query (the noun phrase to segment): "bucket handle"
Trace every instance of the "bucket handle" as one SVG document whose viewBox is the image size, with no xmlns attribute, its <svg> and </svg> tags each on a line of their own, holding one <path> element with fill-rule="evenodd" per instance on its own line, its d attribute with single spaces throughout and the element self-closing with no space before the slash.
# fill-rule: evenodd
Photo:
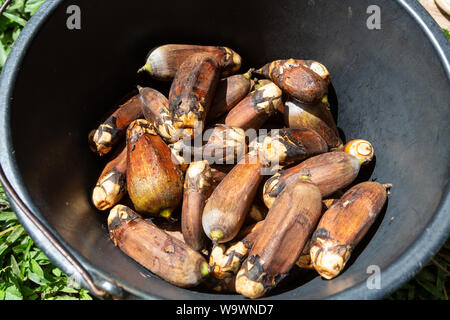
<svg viewBox="0 0 450 320">
<path fill-rule="evenodd" d="M 26 217 L 41 233 L 45 238 L 49 240 L 57 251 L 71 264 L 81 277 L 91 293 L 98 297 L 105 297 L 109 295 L 105 290 L 101 289 L 97 286 L 89 273 L 77 260 L 60 242 L 48 229 L 48 228 L 39 221 L 20 198 L 7 179 L 0 165 L 0 181 L 3 187 L 13 202 L 17 207 Z"/>
</svg>

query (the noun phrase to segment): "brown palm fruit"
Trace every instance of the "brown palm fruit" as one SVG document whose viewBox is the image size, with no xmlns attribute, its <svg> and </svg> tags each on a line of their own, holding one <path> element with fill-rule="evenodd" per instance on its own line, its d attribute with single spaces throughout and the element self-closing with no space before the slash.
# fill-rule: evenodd
<svg viewBox="0 0 450 320">
<path fill-rule="evenodd" d="M 114 112 L 96 129 L 91 131 L 88 138 L 91 150 L 101 156 L 107 154 L 118 142 L 121 138 L 125 136 L 126 130 L 129 124 L 136 119 L 143 117 L 142 104 L 138 93 L 123 104 Z"/>
<path fill-rule="evenodd" d="M 325 96 L 320 103 L 317 103 L 315 112 L 311 112 L 323 120 L 336 134 L 339 138 L 339 132 L 337 128 L 336 123 L 333 116 L 331 112 L 330 105 L 328 101 L 328 96 Z M 329 72 L 327 68 L 322 64 L 316 61 L 312 60 L 305 60 L 305 65 L 315 72 L 323 79 L 329 84 L 331 83 L 331 77 Z"/>
<path fill-rule="evenodd" d="M 211 164 L 234 164 L 246 154 L 247 150 L 246 136 L 243 129 L 222 124 L 218 124 L 214 128 L 209 136 L 206 144 L 202 146 L 201 153 L 197 154 L 194 150 L 194 157 L 198 157 L 200 156 Z"/>
<path fill-rule="evenodd" d="M 329 108 L 328 102 L 321 102 L 315 105 L 307 105 L 291 97 L 285 102 L 283 114 L 286 126 L 290 128 L 308 128 L 317 132 L 326 142 L 330 149 L 342 149 L 343 143 L 341 139 L 333 117 Z"/>
<path fill-rule="evenodd" d="M 206 53 L 199 53 L 190 56 L 182 63 L 172 83 L 169 95 L 169 110 L 172 117 L 175 128 L 181 131 L 181 136 L 184 138 L 194 137 L 194 135 L 200 135 L 203 131 L 205 119 L 208 112 L 219 81 L 219 67 L 213 55 Z"/>
<path fill-rule="evenodd" d="M 236 277 L 236 292 L 253 299 L 261 297 L 268 291 L 276 286 L 288 273 L 297 260 L 319 219 L 321 214 L 322 202 L 322 196 L 318 187 L 308 178 L 300 177 L 288 184 L 271 207 L 262 227 L 248 256 L 242 265 Z"/>
<path fill-rule="evenodd" d="M 302 252 L 298 258 L 296 263 L 295 263 L 299 268 L 304 269 L 314 269 L 311 259 L 310 248 L 311 250 L 311 239 L 309 239 L 306 243 L 304 248 L 303 248 Z M 324 214 L 332 205 L 338 201 L 339 201 L 339 198 L 338 198 L 330 197 L 332 198 L 324 199 L 322 201 L 322 214 Z M 333 196 L 340 197 L 343 195 L 340 193 L 342 192 L 338 191 L 334 193 L 333 192 Z"/>
<path fill-rule="evenodd" d="M 167 98 L 160 92 L 151 88 L 138 86 L 144 117 L 147 121 L 151 123 L 161 137 L 168 143 L 173 143 L 179 140 L 180 134 L 174 125 L 169 110 L 169 103 Z"/>
<path fill-rule="evenodd" d="M 151 223 L 144 220 L 130 208 L 122 205 L 116 205 L 110 212 L 108 219 L 108 226 L 110 238 L 123 252 L 149 270 L 165 280 L 179 287 L 192 287 L 200 284 L 205 277 L 209 274 L 209 268 L 207 263 L 203 257 L 197 252 L 181 241 L 171 236 Z"/>
<path fill-rule="evenodd" d="M 185 243 L 184 237 L 182 232 L 178 230 L 164 230 L 167 234 L 176 239 L 184 243 Z"/>
<path fill-rule="evenodd" d="M 314 269 L 311 259 L 310 254 L 311 243 L 311 239 L 309 238 L 304 247 L 299 257 L 296 262 L 296 264 L 299 268 L 306 269 Z M 323 199 L 322 202 L 322 214 L 326 212 L 331 205 L 335 203 L 340 199 L 338 198 L 329 198 L 327 199 Z M 337 196 L 340 192 L 339 191 L 333 194 Z"/>
<path fill-rule="evenodd" d="M 368 140 L 356 139 L 347 143 L 344 148 L 345 152 L 338 151 L 313 157 L 303 162 L 298 165 L 277 173 L 272 177 L 267 180 L 264 186 L 263 197 L 265 203 L 269 208 L 277 194 L 279 194 L 286 184 L 298 175 L 309 175 L 312 181 L 317 184 L 324 198 L 329 196 L 336 192 L 336 197 L 339 197 L 339 190 L 347 186 L 354 181 L 359 172 L 361 165 L 365 165 L 371 162 L 374 157 L 374 148 Z"/>
<path fill-rule="evenodd" d="M 128 193 L 137 211 L 146 214 L 154 216 L 170 217 L 172 212 L 178 205 L 182 198 L 183 185 L 181 172 L 178 167 L 172 160 L 170 150 L 148 121 L 144 120 L 137 120 L 129 125 L 127 132 L 127 185 Z"/>
<path fill-rule="evenodd" d="M 204 160 L 191 163 L 187 169 L 185 178 L 181 220 L 182 232 L 186 243 L 192 248 L 197 251 L 199 251 L 206 248 L 207 240 L 206 236 L 203 231 L 202 222 L 202 216 L 205 203 L 211 194 L 214 187 L 214 181 L 212 176 L 211 169 L 207 161 Z"/>
<path fill-rule="evenodd" d="M 325 97 L 320 103 L 316 105 L 317 108 L 316 113 L 314 112 L 311 113 L 318 115 L 335 133 L 339 138 L 339 131 L 336 124 L 334 117 L 331 111 L 330 103 L 328 101 L 328 97 Z"/>
<path fill-rule="evenodd" d="M 330 280 L 340 274 L 349 258 L 352 251 L 365 235 L 370 227 L 374 222 L 384 205 L 386 200 L 386 189 L 390 185 L 385 185 L 375 182 L 363 182 L 352 187 L 343 195 L 341 199 L 331 206 L 322 217 L 312 237 L 310 253 L 311 260 L 316 271 L 323 277 Z"/>
<path fill-rule="evenodd" d="M 302 103 L 294 98 L 296 104 L 298 104 L 304 110 L 310 113 L 319 118 L 327 124 L 335 133 L 339 138 L 339 132 L 336 126 L 334 118 L 331 112 L 330 107 L 327 95 L 317 105 L 311 106 L 306 105 Z M 299 60 L 306 66 L 316 73 L 329 84 L 331 81 L 330 73 L 324 65 L 316 61 L 312 60 Z M 296 117 L 292 117 L 291 121 L 295 125 L 296 121 Z M 291 111 L 292 115 L 302 113 L 295 113 L 295 109 Z M 289 127 L 288 119 L 289 121 L 289 116 L 286 119 L 286 123 Z"/>
<path fill-rule="evenodd" d="M 221 243 L 230 241 L 237 235 L 244 222 L 246 214 L 248 213 L 259 185 L 263 177 L 261 173 L 264 165 L 260 160 L 258 156 L 252 153 L 248 153 L 226 176 L 215 189 L 206 204 L 203 213 L 202 220 L 203 230 L 208 237 L 216 243 Z"/>
<path fill-rule="evenodd" d="M 271 83 L 273 82 L 267 79 L 256 79 L 254 80 L 255 84 L 253 87 L 253 91 L 260 89 L 263 86 Z M 283 113 L 284 108 L 284 104 L 282 103 L 277 105 L 277 110 L 279 113 Z M 275 124 L 275 123 L 271 121 L 270 124 Z"/>
<path fill-rule="evenodd" d="M 191 161 L 192 156 L 192 151 L 189 146 L 189 145 L 184 144 L 186 143 L 184 139 L 168 145 L 168 147 L 171 153 L 172 159 L 172 160 L 180 169 L 184 174 L 188 168 Z M 187 139 L 188 141 L 191 139 Z"/>
<path fill-rule="evenodd" d="M 221 76 L 228 76 L 239 70 L 241 65 L 241 57 L 236 52 L 229 48 L 217 46 L 206 46 L 179 44 L 166 44 L 152 49 L 148 55 L 145 65 L 138 71 L 140 72 L 147 71 L 153 78 L 164 81 L 169 81 L 173 80 L 177 72 L 185 60 L 195 54 L 202 53 L 208 53 L 214 56 L 220 68 Z"/>
<path fill-rule="evenodd" d="M 274 114 L 280 104 L 282 104 L 282 91 L 273 83 L 269 83 L 252 92 L 240 102 L 230 111 L 225 119 L 225 124 L 236 127 L 242 128 L 243 130 L 247 130 L 251 128 L 257 130 L 265 123 L 270 116 Z"/>
<path fill-rule="evenodd" d="M 314 269 L 311 259 L 310 253 L 311 243 L 311 239 L 309 239 L 306 244 L 302 252 L 297 260 L 296 264 L 299 268 L 304 269 Z M 334 193 L 333 194 L 330 198 L 322 200 L 322 214 L 323 214 L 335 203 L 336 203 L 343 194 L 343 192 L 339 191 L 338 191 Z"/>
<path fill-rule="evenodd" d="M 297 60 L 300 62 L 311 70 L 317 74 L 329 84 L 331 83 L 331 77 L 329 72 L 327 68 L 322 64 L 316 61 L 312 60 Z"/>
<path fill-rule="evenodd" d="M 174 223 L 174 220 L 167 219 L 163 220 L 149 218 L 144 220 L 154 225 L 171 236 L 185 243 L 184 238 L 181 229 L 181 225 L 178 223 Z"/>
<path fill-rule="evenodd" d="M 312 130 L 305 128 L 286 128 L 271 130 L 269 135 L 265 137 L 261 146 L 262 148 L 261 152 L 265 160 L 271 163 L 278 163 L 282 165 L 286 165 L 301 161 L 305 159 L 328 151 L 328 146 L 319 134 Z"/>
<path fill-rule="evenodd" d="M 204 138 L 208 141 L 203 145 L 196 145 L 196 140 L 199 137 L 192 139 L 184 139 L 170 145 L 169 146 L 173 155 L 177 160 L 177 162 L 186 167 L 191 161 L 207 160 L 211 164 L 234 164 L 247 152 L 246 138 L 244 130 L 240 128 L 219 124 L 218 123 L 211 131 L 210 135 L 207 135 L 205 130 Z"/>
<path fill-rule="evenodd" d="M 126 147 L 113 159 L 107 163 L 100 175 L 92 194 L 92 201 L 96 208 L 103 211 L 109 209 L 119 202 L 126 192 L 126 179 L 127 157 L 127 149 Z"/>
<path fill-rule="evenodd" d="M 207 123 L 211 123 L 229 111 L 248 95 L 253 85 L 253 80 L 251 79 L 251 75 L 254 69 L 250 69 L 247 73 L 235 75 L 222 79 L 220 81 L 216 90 L 214 98 L 207 116 Z"/>
<path fill-rule="evenodd" d="M 279 172 L 267 180 L 264 186 L 263 194 L 264 202 L 269 209 L 277 197 L 285 187 L 297 178 L 301 176 L 309 176 L 314 183 L 318 186 L 323 196 L 326 197 L 338 190 L 347 186 L 355 180 L 360 170 L 361 164 L 355 156 L 344 152 L 337 151 L 322 154 L 308 159 L 295 166 Z"/>
<path fill-rule="evenodd" d="M 314 105 L 320 102 L 328 93 L 328 83 L 316 73 L 309 68 L 305 66 L 302 60 L 288 59 L 290 60 L 277 60 L 267 64 L 255 72 L 271 80 L 286 93 L 304 103 Z"/>
<path fill-rule="evenodd" d="M 209 264 L 212 270 L 212 274 L 219 279 L 234 277 L 239 270 L 241 266 L 242 261 L 246 258 L 249 251 L 252 247 L 263 225 L 263 220 L 242 230 L 237 237 L 241 239 L 227 248 L 224 244 L 217 245 L 212 249 L 210 257 Z"/>
</svg>

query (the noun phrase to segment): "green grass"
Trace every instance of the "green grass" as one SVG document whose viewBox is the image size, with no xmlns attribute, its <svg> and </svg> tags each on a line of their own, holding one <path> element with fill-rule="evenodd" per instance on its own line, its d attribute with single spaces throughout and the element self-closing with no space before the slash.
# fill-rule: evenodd
<svg viewBox="0 0 450 320">
<path fill-rule="evenodd" d="M 45 0 L 13 0 L 8 6 L 6 10 L 0 18 L 0 72 L 3 66 L 14 42 L 16 40 L 22 29 L 26 24 L 28 19 L 32 16 L 44 1 Z M 6 0 L 1 0 L 0 3 L 3 4 Z"/>
<path fill-rule="evenodd" d="M 54 266 L 44 253 L 34 245 L 33 241 L 20 224 L 14 212 L 10 211 L 10 206 L 3 190 L 0 185 L 0 300 L 19 300 L 23 299 L 32 300 L 38 299 L 47 300 L 76 299 L 91 300 L 89 293 L 66 275 L 61 270 Z"/>
<path fill-rule="evenodd" d="M 450 39 L 450 34 L 448 30 L 446 29 L 442 29 L 444 33 L 448 39 L 449 41 Z"/>
<path fill-rule="evenodd" d="M 424 268 L 411 280 L 400 288 L 395 292 L 386 298 L 390 300 L 448 300 L 450 291 L 448 286 L 449 282 L 450 268 L 449 269 L 450 259 L 450 239 L 449 239 L 434 258 L 426 264 Z"/>
<path fill-rule="evenodd" d="M 26 233 L 11 210 L 2 188 L 0 187 L 0 300 L 23 299 L 92 299 L 87 290 L 83 289 L 60 270 L 54 266 L 44 253 L 35 246 L 33 241 Z M 395 300 L 414 300 L 433 299 L 448 300 L 449 291 L 448 284 L 450 270 L 449 266 L 450 260 L 450 241 L 447 242 L 437 255 L 410 281 L 385 299 Z M 29 18 L 30 18 L 45 0 L 16 0 L 11 2 L 4 14 L 0 18 L 0 70 L 2 69 L 12 45 Z M 445 29 L 444 32 L 450 40 L 449 32 Z"/>
</svg>

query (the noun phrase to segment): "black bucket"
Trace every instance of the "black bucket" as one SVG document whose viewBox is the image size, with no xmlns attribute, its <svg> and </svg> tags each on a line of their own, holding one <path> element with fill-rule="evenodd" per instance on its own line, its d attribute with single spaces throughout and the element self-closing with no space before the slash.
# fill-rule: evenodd
<svg viewBox="0 0 450 320">
<path fill-rule="evenodd" d="M 388 294 L 412 277 L 437 251 L 450 234 L 449 189 L 450 45 L 444 34 L 416 0 L 385 0 L 225 1 L 92 1 L 76 1 L 81 13 L 81 30 L 66 20 L 74 13 L 71 1 L 51 0 L 46 2 L 22 32 L 11 53 L 2 74 L 0 86 L 0 152 L 2 171 L 1 180 L 22 223 L 40 248 L 63 270 L 99 296 L 106 292 L 118 297 L 181 299 L 243 299 L 237 295 L 219 295 L 178 288 L 156 277 L 121 252 L 108 238 L 105 213 L 98 212 L 90 202 L 90 193 L 104 164 L 88 149 L 87 136 L 103 115 L 114 103 L 138 84 L 152 86 L 157 84 L 135 72 L 144 62 L 147 51 L 155 46 L 168 43 L 223 45 L 236 49 L 244 59 L 243 68 L 258 67 L 270 60 L 292 57 L 319 60 L 330 69 L 335 94 L 334 109 L 338 116 L 338 124 L 348 139 L 363 138 L 372 141 L 376 152 L 376 166 L 362 172 L 362 179 L 372 179 L 394 185 L 387 207 L 356 252 L 344 273 L 330 281 L 314 276 L 275 291 L 267 299 L 377 299 Z M 380 287 L 372 287 L 366 282 L 375 270 L 380 270 Z M 376 24 L 378 8 L 381 25 Z"/>
</svg>

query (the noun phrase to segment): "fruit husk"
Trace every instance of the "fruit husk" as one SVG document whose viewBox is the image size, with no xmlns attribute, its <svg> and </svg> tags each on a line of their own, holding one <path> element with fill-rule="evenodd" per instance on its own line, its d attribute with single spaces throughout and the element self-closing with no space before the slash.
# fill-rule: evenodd
<svg viewBox="0 0 450 320">
<path fill-rule="evenodd" d="M 280 171 L 266 181 L 263 193 L 264 202 L 269 209 L 277 197 L 285 187 L 297 178 L 301 176 L 309 176 L 312 182 L 316 184 L 319 188 L 323 197 L 327 197 L 336 191 L 345 187 L 354 181 L 358 174 L 361 166 L 357 158 L 344 152 L 337 151 L 318 155 L 308 159 L 293 167 Z"/>
<path fill-rule="evenodd" d="M 352 187 L 335 203 L 324 213 L 312 237 L 311 244 L 310 254 L 313 265 L 317 272 L 323 277 L 327 279 L 331 279 L 337 276 L 343 269 L 350 256 L 353 249 L 361 240 L 372 225 L 386 202 L 386 186 L 376 182 L 363 182 Z"/>
<path fill-rule="evenodd" d="M 215 189 L 206 204 L 203 212 L 202 223 L 205 234 L 212 240 L 219 243 L 227 242 L 233 239 L 238 233 L 243 224 L 257 191 L 259 185 L 263 177 L 261 173 L 263 166 L 258 156 L 249 153 L 228 173 Z"/>
<path fill-rule="evenodd" d="M 293 98 L 289 98 L 285 103 L 283 113 L 286 126 L 290 128 L 308 128 L 315 131 L 325 140 L 331 150 L 343 149 L 343 143 L 341 139 L 333 117 L 329 108 L 328 103 L 321 102 L 315 105 L 307 105 Z"/>
<path fill-rule="evenodd" d="M 138 87 L 142 104 L 144 118 L 151 123 L 161 137 L 168 143 L 173 143 L 179 140 L 181 133 L 175 128 L 169 109 L 169 103 L 167 98 L 160 92 L 154 89 L 146 87 Z"/>
<path fill-rule="evenodd" d="M 329 72 L 327 68 L 321 63 L 314 60 L 299 60 L 304 65 L 317 74 L 329 84 L 331 83 L 331 77 Z"/>
<path fill-rule="evenodd" d="M 247 151 L 246 137 L 243 129 L 237 127 L 233 127 L 221 124 L 217 124 L 214 128 L 206 143 L 201 150 L 201 156 L 211 164 L 236 164 L 238 160 L 242 158 Z M 194 157 L 199 155 L 194 153 Z"/>
<path fill-rule="evenodd" d="M 199 251 L 206 248 L 207 240 L 206 236 L 203 231 L 202 222 L 202 216 L 205 203 L 211 194 L 215 186 L 210 167 L 207 161 L 192 162 L 186 172 L 184 186 L 184 187 L 181 222 L 182 232 L 186 243 L 192 248 L 197 251 Z"/>
<path fill-rule="evenodd" d="M 207 160 L 211 164 L 217 164 L 221 165 L 226 164 L 234 164 L 246 154 L 247 150 L 245 131 L 240 128 L 234 127 L 221 124 L 217 124 L 212 130 L 208 137 L 207 132 L 208 130 L 204 132 L 203 138 L 208 140 L 204 145 L 197 145 L 195 140 L 199 137 L 192 139 L 184 139 L 170 145 L 169 146 L 173 155 L 177 160 L 177 162 L 185 166 L 194 161 Z"/>
<path fill-rule="evenodd" d="M 347 143 L 344 147 L 344 152 L 351 154 L 357 158 L 360 162 L 363 165 L 369 163 L 373 160 L 374 156 L 374 149 L 372 145 L 369 141 L 361 139 L 356 139 Z"/>
<path fill-rule="evenodd" d="M 89 145 L 91 150 L 101 156 L 102 156 L 110 152 L 112 148 L 116 145 L 125 134 L 128 126 L 132 121 L 143 117 L 142 104 L 139 94 L 133 96 L 123 104 L 115 111 L 96 129 L 91 131 L 88 137 Z"/>
<path fill-rule="evenodd" d="M 257 130 L 274 114 L 278 107 L 278 106 L 282 104 L 282 91 L 273 83 L 269 83 L 252 92 L 232 109 L 225 118 L 225 124 L 230 126 L 242 128 L 243 130 L 247 130 L 251 128 Z"/>
<path fill-rule="evenodd" d="M 127 148 L 125 147 L 117 156 L 106 164 L 99 177 L 92 193 L 92 202 L 97 209 L 104 211 L 116 205 L 122 198 L 127 191 L 126 184 L 127 154 Z"/>
<path fill-rule="evenodd" d="M 287 60 L 277 60 L 267 64 L 255 72 L 260 74 L 271 80 L 286 93 L 304 103 L 314 105 L 320 102 L 328 93 L 328 85 L 327 81 L 323 79 L 316 73 L 309 68 L 305 66 L 302 60 L 289 59 Z"/>
<path fill-rule="evenodd" d="M 172 160 L 171 153 L 169 149 L 162 139 L 156 132 L 148 121 L 144 120 L 136 120 L 130 126 L 127 132 L 127 150 L 128 154 L 127 163 L 127 185 L 128 193 L 137 211 L 143 214 L 154 216 L 170 217 L 171 213 L 181 201 L 183 188 L 182 175 L 178 167 Z"/>
<path fill-rule="evenodd" d="M 225 244 L 216 245 L 212 250 L 210 257 L 209 264 L 212 270 L 212 275 L 219 279 L 222 279 L 234 277 L 239 270 L 242 262 L 245 259 L 263 225 L 263 221 L 261 221 L 252 225 L 242 229 L 237 236 L 240 240 L 231 245 L 227 248 Z"/>
<path fill-rule="evenodd" d="M 181 223 L 178 223 L 179 220 L 174 219 L 154 218 L 153 217 L 145 219 L 145 221 L 155 225 L 157 227 L 171 236 L 185 243 L 183 235 L 181 229 Z"/>
<path fill-rule="evenodd" d="M 202 256 L 184 243 L 168 234 L 154 225 L 144 220 L 130 208 L 120 205 L 116 205 L 111 211 L 108 218 L 108 226 L 110 238 L 123 252 L 143 266 L 163 279 L 179 287 L 192 287 L 196 286 L 203 281 L 204 277 L 209 274 L 208 264 Z"/>
<path fill-rule="evenodd" d="M 206 46 L 182 44 L 166 44 L 152 49 L 147 56 L 146 63 L 139 71 L 140 72 L 144 71 L 151 75 L 154 79 L 165 81 L 172 81 L 184 61 L 192 55 L 200 53 L 207 53 L 212 54 L 220 67 L 221 72 L 221 76 L 226 77 L 238 71 L 241 65 L 241 57 L 236 52 L 229 48 L 217 46 Z"/>
<path fill-rule="evenodd" d="M 167 234 L 176 239 L 184 243 L 186 243 L 182 232 L 178 230 L 164 230 Z"/>
<path fill-rule="evenodd" d="M 265 79 L 254 79 L 255 84 L 253 87 L 253 91 L 251 92 L 255 91 L 268 84 L 273 83 L 271 80 Z M 281 103 L 277 105 L 277 112 L 282 113 L 283 113 L 284 106 L 283 103 Z M 272 121 L 271 121 L 269 125 L 273 124 L 272 123 Z M 267 123 L 268 122 L 264 123 L 267 124 Z M 278 126 L 277 128 L 279 128 Z"/>
<path fill-rule="evenodd" d="M 286 165 L 299 162 L 313 156 L 324 153 L 328 151 L 328 146 L 319 134 L 310 129 L 304 128 L 284 128 L 271 130 L 270 135 L 264 138 L 262 145 L 262 154 L 266 161 L 273 163 L 278 163 L 282 165 Z"/>
<path fill-rule="evenodd" d="M 250 70 L 245 74 L 240 74 L 231 76 L 220 80 L 216 90 L 214 98 L 207 116 L 207 123 L 212 123 L 212 122 L 228 112 L 247 96 L 253 86 L 253 80 L 250 79 L 252 70 Z"/>
<path fill-rule="evenodd" d="M 205 119 L 208 112 L 219 81 L 219 67 L 213 55 L 206 53 L 199 53 L 188 57 L 181 65 L 175 76 L 170 89 L 169 96 L 169 111 L 172 117 L 175 128 L 181 130 L 181 134 L 183 138 L 193 137 L 202 133 L 205 123 Z"/>
<path fill-rule="evenodd" d="M 185 139 L 178 141 L 174 143 L 169 144 L 168 147 L 171 153 L 172 161 L 179 167 L 181 171 L 185 173 L 188 168 L 190 163 L 193 161 L 192 158 L 192 153 L 191 149 L 186 149 L 188 150 L 188 154 L 186 156 L 185 152 L 186 150 Z"/>
<path fill-rule="evenodd" d="M 254 244 L 236 277 L 236 291 L 241 294 L 252 299 L 261 297 L 268 291 L 275 287 L 288 273 L 300 255 L 321 214 L 322 202 L 322 196 L 318 187 L 307 178 L 299 177 L 287 186 L 275 201 L 268 214 Z"/>
</svg>

